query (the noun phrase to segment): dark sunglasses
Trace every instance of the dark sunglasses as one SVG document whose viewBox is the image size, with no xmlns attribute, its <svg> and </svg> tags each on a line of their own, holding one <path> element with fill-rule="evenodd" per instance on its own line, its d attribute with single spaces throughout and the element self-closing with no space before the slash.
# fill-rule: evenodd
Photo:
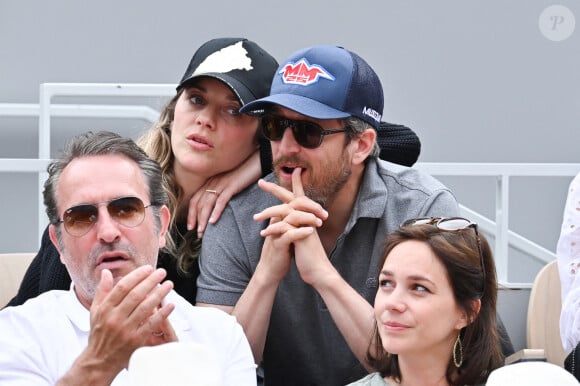
<svg viewBox="0 0 580 386">
<path fill-rule="evenodd" d="M 138 226 L 143 222 L 145 215 L 145 209 L 151 206 L 155 206 L 155 204 L 144 205 L 143 201 L 136 197 L 121 197 L 109 201 L 92 204 L 84 204 L 71 207 L 64 212 L 62 219 L 55 222 L 55 224 L 63 223 L 65 229 L 71 236 L 80 237 L 86 234 L 95 225 L 98 220 L 98 208 L 103 205 L 107 205 L 107 210 L 112 219 L 120 225 L 131 228 Z"/>
<path fill-rule="evenodd" d="M 437 217 L 425 217 L 421 218 L 410 219 L 404 222 L 401 226 L 402 227 L 417 225 L 432 225 L 436 226 L 438 230 L 449 232 L 458 232 L 473 227 L 476 237 L 482 273 L 483 282 L 482 295 L 485 288 L 485 283 L 486 277 L 480 238 L 478 230 L 477 224 L 465 218 L 459 217 L 451 217 L 447 218 Z"/>
<path fill-rule="evenodd" d="M 320 146 L 325 136 L 338 133 L 346 132 L 348 128 L 342 128 L 335 130 L 325 130 L 317 124 L 313 122 L 302 120 L 293 120 L 274 115 L 269 114 L 261 117 L 262 131 L 265 137 L 272 141 L 280 141 L 282 138 L 286 129 L 290 128 L 297 143 L 304 148 L 313 149 Z"/>
</svg>

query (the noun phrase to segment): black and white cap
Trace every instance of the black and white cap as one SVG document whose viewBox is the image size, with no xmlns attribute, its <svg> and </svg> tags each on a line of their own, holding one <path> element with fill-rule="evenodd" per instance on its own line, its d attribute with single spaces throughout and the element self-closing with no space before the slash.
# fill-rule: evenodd
<svg viewBox="0 0 580 386">
<path fill-rule="evenodd" d="M 204 43 L 194 54 L 183 77 L 178 85 L 177 90 L 181 89 L 194 79 L 203 76 L 211 77 L 220 80 L 230 87 L 239 99 L 242 105 L 269 95 L 271 83 L 278 64 L 272 56 L 254 42 L 243 38 L 217 38 Z"/>
</svg>

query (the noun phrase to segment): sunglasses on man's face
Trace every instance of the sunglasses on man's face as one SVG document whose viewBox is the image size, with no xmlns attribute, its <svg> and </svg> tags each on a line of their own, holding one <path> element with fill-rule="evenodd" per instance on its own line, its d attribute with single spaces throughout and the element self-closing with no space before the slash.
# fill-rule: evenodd
<svg viewBox="0 0 580 386">
<path fill-rule="evenodd" d="M 64 212 L 62 219 L 58 220 L 55 224 L 63 223 L 65 229 L 71 236 L 80 237 L 88 233 L 98 220 L 99 214 L 98 208 L 103 205 L 107 205 L 107 210 L 111 218 L 120 225 L 131 228 L 138 226 L 143 222 L 145 215 L 145 209 L 155 204 L 144 205 L 143 201 L 136 197 L 122 197 L 108 201 L 92 204 L 83 204 L 71 207 Z"/>
<path fill-rule="evenodd" d="M 416 225 L 433 225 L 439 230 L 449 232 L 458 232 L 469 228 L 473 228 L 476 237 L 481 268 L 484 288 L 486 277 L 482 249 L 477 224 L 465 218 L 459 217 L 451 217 L 447 218 L 443 217 L 425 217 L 419 218 L 410 219 L 401 224 L 401 227 L 404 227 Z"/>
<path fill-rule="evenodd" d="M 347 128 L 342 128 L 334 130 L 325 130 L 320 126 L 313 122 L 302 120 L 294 120 L 274 115 L 269 114 L 261 117 L 262 131 L 266 138 L 272 141 L 280 141 L 282 138 L 286 129 L 290 128 L 297 143 L 304 148 L 313 149 L 320 146 L 324 137 L 325 136 L 338 133 L 346 132 Z"/>
</svg>

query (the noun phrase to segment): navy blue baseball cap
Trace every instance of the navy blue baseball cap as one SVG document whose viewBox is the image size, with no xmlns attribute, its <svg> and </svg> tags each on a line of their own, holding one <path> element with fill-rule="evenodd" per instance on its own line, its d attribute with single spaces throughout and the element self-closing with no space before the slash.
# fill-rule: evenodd
<svg viewBox="0 0 580 386">
<path fill-rule="evenodd" d="M 284 107 L 306 116 L 317 119 L 341 119 L 353 116 L 362 119 L 377 130 L 380 125 L 384 104 L 383 89 L 377 74 L 360 56 L 341 47 L 329 45 L 322 45 L 306 48 L 295 52 L 278 67 L 273 79 L 269 96 L 251 102 L 243 106 L 240 112 L 259 114 L 276 105 Z"/>
</svg>

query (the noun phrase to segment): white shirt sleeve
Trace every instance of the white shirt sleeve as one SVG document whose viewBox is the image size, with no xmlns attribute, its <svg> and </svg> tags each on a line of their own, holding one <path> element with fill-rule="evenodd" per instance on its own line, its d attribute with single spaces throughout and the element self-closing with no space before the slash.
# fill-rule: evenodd
<svg viewBox="0 0 580 386">
<path fill-rule="evenodd" d="M 560 333 L 563 346 L 566 352 L 570 352 L 580 341 L 580 173 L 571 181 L 565 206 L 561 231 L 556 250 L 562 293 L 562 309 L 560 317 Z"/>
</svg>

